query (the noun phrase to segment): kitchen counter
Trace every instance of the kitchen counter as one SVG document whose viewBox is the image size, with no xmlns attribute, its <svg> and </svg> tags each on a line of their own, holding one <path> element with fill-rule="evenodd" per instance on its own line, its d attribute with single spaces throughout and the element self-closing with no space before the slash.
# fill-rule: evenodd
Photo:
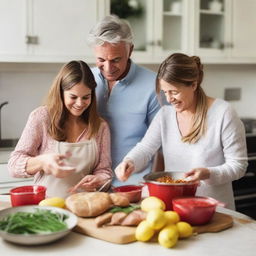
<svg viewBox="0 0 256 256">
<path fill-rule="evenodd" d="M 60 256 L 69 255 L 112 256 L 129 256 L 133 255 L 152 256 L 168 256 L 172 255 L 179 256 L 228 256 L 251 256 L 255 255 L 256 245 L 256 222 L 248 220 L 248 217 L 240 213 L 222 208 L 218 208 L 218 211 L 224 213 L 232 215 L 234 218 L 234 224 L 232 228 L 216 233 L 205 233 L 188 238 L 190 239 L 179 240 L 177 244 L 174 248 L 167 249 L 161 246 L 157 243 L 148 243 L 136 242 L 122 245 L 106 242 L 93 238 L 73 232 L 72 232 L 61 240 L 46 245 L 36 246 L 23 246 L 10 243 L 0 239 L 0 247 L 1 255 L 9 256 L 16 255 L 22 256 L 35 255 Z M 0 196 L 0 206 L 2 201 L 9 201 L 9 197 L 5 196 Z"/>
</svg>

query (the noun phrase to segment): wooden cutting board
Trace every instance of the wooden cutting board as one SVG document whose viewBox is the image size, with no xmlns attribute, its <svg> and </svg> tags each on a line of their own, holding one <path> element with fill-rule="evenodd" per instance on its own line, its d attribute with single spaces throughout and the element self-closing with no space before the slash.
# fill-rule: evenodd
<svg viewBox="0 0 256 256">
<path fill-rule="evenodd" d="M 123 244 L 130 243 L 136 241 L 135 237 L 135 233 L 136 227 L 116 226 L 105 226 L 98 228 L 95 223 L 94 218 L 79 218 L 78 223 L 74 230 L 74 231 L 99 239 L 110 242 L 119 244 Z M 228 228 L 232 227 L 233 223 L 233 220 L 231 216 L 221 213 L 216 212 L 212 220 L 208 224 L 200 226 L 195 226 L 194 229 L 197 234 L 209 232 L 218 232 Z"/>
</svg>

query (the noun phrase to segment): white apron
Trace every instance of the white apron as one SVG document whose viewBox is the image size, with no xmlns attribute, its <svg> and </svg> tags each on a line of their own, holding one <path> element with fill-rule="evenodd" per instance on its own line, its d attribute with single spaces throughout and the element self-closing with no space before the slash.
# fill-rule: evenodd
<svg viewBox="0 0 256 256">
<path fill-rule="evenodd" d="M 57 178 L 52 175 L 46 175 L 45 173 L 35 182 L 38 184 L 43 185 L 47 187 L 46 196 L 49 197 L 60 197 L 65 198 L 70 195 L 67 190 L 75 185 L 85 176 L 92 173 L 92 171 L 96 164 L 98 153 L 97 145 L 95 139 L 90 139 L 92 140 L 87 140 L 83 142 L 70 143 L 66 142 L 61 142 L 55 141 L 55 153 L 60 154 L 64 154 L 68 151 L 72 153 L 71 157 L 65 160 L 65 164 L 75 166 L 76 170 L 75 172 L 64 178 Z"/>
</svg>

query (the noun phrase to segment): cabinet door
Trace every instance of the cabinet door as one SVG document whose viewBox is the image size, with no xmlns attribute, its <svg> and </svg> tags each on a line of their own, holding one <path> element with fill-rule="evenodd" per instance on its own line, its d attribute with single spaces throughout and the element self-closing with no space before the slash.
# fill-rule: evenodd
<svg viewBox="0 0 256 256">
<path fill-rule="evenodd" d="M 13 55 L 17 58 L 21 55 L 25 55 L 27 50 L 26 37 L 26 0 L 1 0 L 0 3 L 0 60 L 5 61 L 7 56 Z"/>
<path fill-rule="evenodd" d="M 230 29 L 229 18 L 231 14 L 229 7 L 229 1 L 225 0 L 196 0 L 196 4 L 195 9 L 197 13 L 196 16 L 196 46 L 195 53 L 203 57 L 211 57 L 218 58 L 223 57 L 227 57 L 229 53 L 230 42 L 229 33 Z"/>
<path fill-rule="evenodd" d="M 164 1 L 155 0 L 154 3 L 155 20 L 154 25 L 154 44 L 155 56 L 166 57 L 174 52 L 182 52 L 187 53 L 189 50 L 189 25 L 194 25 L 189 23 L 190 16 L 189 9 L 189 1 L 185 0 L 162 0 Z"/>
<path fill-rule="evenodd" d="M 256 57 L 256 13 L 255 15 L 256 7 L 256 0 L 233 0 L 233 15 L 232 20 L 233 26 L 232 33 L 232 46 L 231 50 L 232 57 Z"/>
<path fill-rule="evenodd" d="M 137 61 L 143 62 L 147 62 L 152 61 L 152 47 L 154 42 L 153 39 L 153 15 L 154 11 L 153 8 L 153 4 L 154 0 L 131 0 L 127 1 L 113 0 L 109 0 L 110 10 L 110 14 L 116 14 L 119 18 L 124 19 L 129 22 L 132 29 L 133 34 L 134 50 L 132 57 Z"/>
<path fill-rule="evenodd" d="M 92 56 L 92 51 L 87 44 L 87 38 L 89 30 L 94 26 L 97 20 L 97 1 L 85 0 L 77 0 L 73 1 L 67 0 L 34 0 L 32 3 L 32 35 L 37 37 L 36 45 L 34 45 L 34 50 L 33 55 L 39 56 L 37 59 L 50 57 L 55 60 L 57 60 L 62 57 L 67 60 L 72 60 L 70 59 Z"/>
</svg>

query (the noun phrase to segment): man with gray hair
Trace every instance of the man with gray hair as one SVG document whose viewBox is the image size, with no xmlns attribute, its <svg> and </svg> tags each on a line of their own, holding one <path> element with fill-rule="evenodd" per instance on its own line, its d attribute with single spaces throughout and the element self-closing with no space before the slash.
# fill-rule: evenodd
<svg viewBox="0 0 256 256">
<path fill-rule="evenodd" d="M 133 49 L 133 38 L 131 29 L 129 25 L 126 21 L 120 19 L 116 16 L 111 15 L 106 17 L 101 21 L 90 31 L 88 41 L 92 47 L 96 58 L 96 67 L 92 69 L 97 85 L 96 92 L 98 109 L 102 117 L 109 123 L 111 132 L 111 142 L 112 164 L 113 169 L 122 161 L 124 156 L 142 139 L 150 123 L 160 107 L 157 98 L 155 91 L 155 85 L 156 73 L 137 65 L 130 59 Z M 135 184 L 143 180 L 142 177 L 146 174 L 151 171 L 151 163 L 146 169 L 139 173 L 134 173 L 126 183 L 129 184 Z M 113 182 L 113 186 L 122 185 L 116 178 Z"/>
</svg>

